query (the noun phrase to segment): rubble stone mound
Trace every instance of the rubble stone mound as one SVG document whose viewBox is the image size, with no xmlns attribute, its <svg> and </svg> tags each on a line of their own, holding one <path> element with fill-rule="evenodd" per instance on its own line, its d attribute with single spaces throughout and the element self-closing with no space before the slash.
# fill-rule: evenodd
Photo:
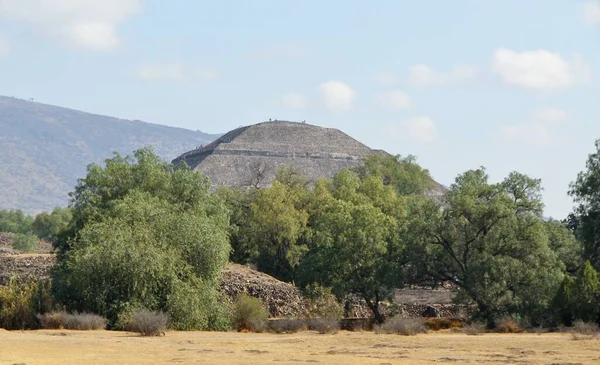
<svg viewBox="0 0 600 365">
<path fill-rule="evenodd" d="M 243 292 L 253 297 L 261 299 L 269 311 L 270 317 L 274 318 L 295 317 L 304 317 L 306 305 L 300 290 L 291 284 L 280 281 L 266 274 L 253 270 L 246 266 L 230 263 L 223 269 L 220 281 L 221 291 L 233 300 L 238 295 Z"/>
</svg>

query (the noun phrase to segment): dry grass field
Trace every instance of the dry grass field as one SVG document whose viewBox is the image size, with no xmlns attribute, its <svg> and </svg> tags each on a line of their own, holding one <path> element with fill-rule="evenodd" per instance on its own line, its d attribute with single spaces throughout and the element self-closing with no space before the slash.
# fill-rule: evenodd
<svg viewBox="0 0 600 365">
<path fill-rule="evenodd" d="M 600 364 L 600 340 L 573 340 L 569 334 L 487 334 L 479 336 L 468 336 L 463 334 L 437 333 L 411 337 L 377 334 L 370 332 L 343 332 L 333 335 L 320 335 L 311 331 L 288 335 L 238 333 L 188 332 L 169 332 L 163 337 L 146 338 L 130 333 L 106 331 L 79 332 L 58 330 L 20 331 L 11 332 L 0 330 L 0 364 L 57 364 L 269 364 L 299 364 L 303 363 L 344 364 L 538 364 L 551 365 Z"/>
</svg>

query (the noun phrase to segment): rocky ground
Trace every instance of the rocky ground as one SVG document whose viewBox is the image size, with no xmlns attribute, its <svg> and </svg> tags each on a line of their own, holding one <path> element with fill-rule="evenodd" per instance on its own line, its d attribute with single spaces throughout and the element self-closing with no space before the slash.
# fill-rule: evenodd
<svg viewBox="0 0 600 365">
<path fill-rule="evenodd" d="M 305 312 L 305 301 L 299 289 L 292 285 L 278 280 L 268 275 L 252 269 L 246 266 L 230 263 L 223 269 L 220 285 L 223 292 L 230 298 L 235 298 L 240 292 L 245 292 L 251 296 L 260 298 L 264 302 L 273 318 L 302 317 Z M 452 304 L 453 292 L 446 289 L 437 290 L 418 288 L 396 290 L 394 303 L 383 304 L 382 312 L 391 315 L 399 315 L 406 317 L 437 316 L 451 318 L 464 318 L 466 314 L 463 308 Z M 51 252 L 52 246 L 46 242 L 41 242 L 41 248 L 40 253 L 24 253 L 14 249 L 12 244 L 13 234 L 0 233 L 0 285 L 5 285 L 10 277 L 15 276 L 22 278 L 32 276 L 38 279 L 48 278 L 50 270 L 56 260 Z M 364 302 L 358 298 L 350 298 L 345 316 L 362 318 L 370 317 L 371 313 Z"/>
</svg>

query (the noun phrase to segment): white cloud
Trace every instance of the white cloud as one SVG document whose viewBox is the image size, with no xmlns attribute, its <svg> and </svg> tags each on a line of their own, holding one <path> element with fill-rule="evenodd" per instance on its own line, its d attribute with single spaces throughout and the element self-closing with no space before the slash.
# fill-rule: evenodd
<svg viewBox="0 0 600 365">
<path fill-rule="evenodd" d="M 413 104 L 410 96 L 400 90 L 391 90 L 391 91 L 380 93 L 378 96 L 379 101 L 386 107 L 392 109 L 407 109 L 411 108 Z"/>
<path fill-rule="evenodd" d="M 9 54 L 11 50 L 11 46 L 8 40 L 0 36 L 0 58 L 6 57 Z"/>
<path fill-rule="evenodd" d="M 294 92 L 290 92 L 283 95 L 281 101 L 283 105 L 284 106 L 289 108 L 298 109 L 306 109 L 308 106 L 308 100 L 303 96 L 299 94 Z"/>
<path fill-rule="evenodd" d="M 525 51 L 520 53 L 506 49 L 498 49 L 493 53 L 492 69 L 506 84 L 534 90 L 549 91 L 565 88 L 581 83 L 589 81 L 591 77 L 591 73 L 589 68 L 579 55 L 574 55 L 570 60 L 565 58 L 559 54 L 544 50 Z"/>
<path fill-rule="evenodd" d="M 136 74 L 139 79 L 146 81 L 169 82 L 176 82 L 189 80 L 207 82 L 216 80 L 219 76 L 218 71 L 214 69 L 206 68 L 189 68 L 179 63 L 159 63 L 155 64 L 151 64 L 143 65 L 139 67 Z"/>
<path fill-rule="evenodd" d="M 357 93 L 348 85 L 340 81 L 328 81 L 320 85 L 320 91 L 323 104 L 328 109 L 332 111 L 341 111 L 351 109 Z"/>
<path fill-rule="evenodd" d="M 438 138 L 438 133 L 435 124 L 431 118 L 424 116 L 416 117 L 406 120 L 401 123 L 388 126 L 388 132 L 393 136 L 397 138 L 407 138 L 416 143 L 430 143 L 435 142 Z"/>
<path fill-rule="evenodd" d="M 71 45 L 94 51 L 105 51 L 113 49 L 121 43 L 117 30 L 118 26 L 128 18 L 141 10 L 143 0 L 7 0 L 0 0 L 0 18 L 23 22 L 31 26 L 37 34 Z"/>
<path fill-rule="evenodd" d="M 506 138 L 537 147 L 545 147 L 553 145 L 555 141 L 551 133 L 552 127 L 567 120 L 568 116 L 563 110 L 555 108 L 544 108 L 536 112 L 524 123 L 517 125 L 508 126 L 504 128 L 503 133 Z"/>
<path fill-rule="evenodd" d="M 467 66 L 457 66 L 449 72 L 440 72 L 425 64 L 420 64 L 411 67 L 409 71 L 409 82 L 417 86 L 427 86 L 451 84 L 471 81 L 477 77 L 477 72 L 473 67 Z"/>
<path fill-rule="evenodd" d="M 595 25 L 600 24 L 600 2 L 596 1 L 587 1 L 583 6 L 583 15 L 586 22 L 591 25 Z"/>
</svg>

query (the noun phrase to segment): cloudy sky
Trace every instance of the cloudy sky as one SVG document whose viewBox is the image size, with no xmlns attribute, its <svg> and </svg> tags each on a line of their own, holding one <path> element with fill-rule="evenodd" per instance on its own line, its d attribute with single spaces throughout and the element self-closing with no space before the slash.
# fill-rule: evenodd
<svg viewBox="0 0 600 365">
<path fill-rule="evenodd" d="M 372 0 L 313 0 L 295 1 L 273 0 L 0 0 L 0 93 L 102 114 L 217 133 L 272 118 L 304 121 L 321 126 L 339 128 L 372 147 L 403 155 L 414 154 L 440 183 L 450 185 L 458 173 L 484 165 L 495 182 L 515 170 L 543 179 L 546 215 L 563 218 L 574 205 L 566 193 L 600 134 L 600 2 L 581 0 Z"/>
</svg>

